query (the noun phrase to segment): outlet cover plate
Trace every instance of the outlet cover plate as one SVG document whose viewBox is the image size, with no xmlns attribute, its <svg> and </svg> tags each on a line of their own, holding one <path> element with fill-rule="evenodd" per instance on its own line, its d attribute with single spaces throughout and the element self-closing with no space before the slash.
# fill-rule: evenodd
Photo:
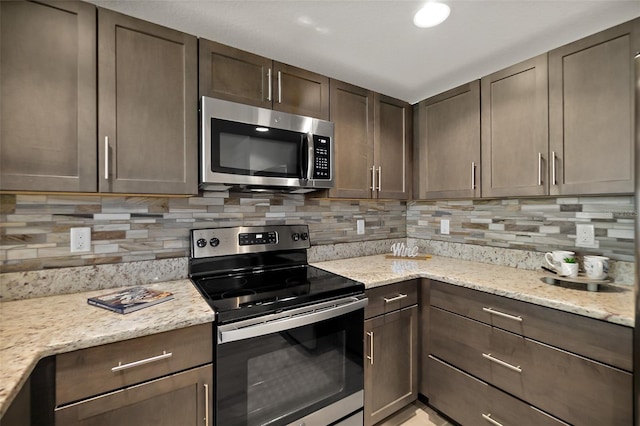
<svg viewBox="0 0 640 426">
<path fill-rule="evenodd" d="M 357 234 L 360 235 L 364 234 L 365 232 L 365 221 L 362 219 L 358 219 L 357 222 Z"/>
<path fill-rule="evenodd" d="M 449 220 L 447 219 L 442 219 L 440 223 L 440 230 L 441 234 L 445 234 L 446 235 L 450 233 Z"/>
<path fill-rule="evenodd" d="M 70 252 L 87 252 L 91 250 L 91 227 L 83 227 L 81 228 L 70 228 Z"/>
<path fill-rule="evenodd" d="M 594 225 L 588 224 L 576 224 L 576 239 L 575 246 L 580 247 L 587 247 L 592 248 L 596 247 L 595 238 L 595 234 Z"/>
</svg>

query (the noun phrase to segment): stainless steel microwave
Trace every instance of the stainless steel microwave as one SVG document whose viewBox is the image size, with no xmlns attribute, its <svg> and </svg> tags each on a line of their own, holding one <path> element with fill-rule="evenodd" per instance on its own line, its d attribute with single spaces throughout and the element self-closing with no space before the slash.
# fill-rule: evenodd
<svg viewBox="0 0 640 426">
<path fill-rule="evenodd" d="M 244 189 L 269 189 L 300 193 L 334 187 L 334 126 L 332 122 L 206 97 L 201 97 L 200 188 L 205 189 L 219 188 L 221 184 Z"/>
</svg>

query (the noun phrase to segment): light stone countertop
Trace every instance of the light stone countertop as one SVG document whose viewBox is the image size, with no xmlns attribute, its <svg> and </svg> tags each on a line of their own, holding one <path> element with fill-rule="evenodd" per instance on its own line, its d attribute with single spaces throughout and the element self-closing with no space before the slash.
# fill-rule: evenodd
<svg viewBox="0 0 640 426">
<path fill-rule="evenodd" d="M 352 279 L 364 283 L 366 288 L 370 288 L 416 278 L 427 278 L 507 297 L 626 326 L 634 327 L 634 295 L 633 286 L 609 284 L 601 287 L 602 291 L 594 292 L 543 283 L 540 278 L 551 274 L 534 271 L 436 256 L 426 260 L 385 259 L 385 254 L 312 263 L 312 265 Z"/>
<path fill-rule="evenodd" d="M 110 289 L 0 303 L 0 418 L 2 417 L 40 359 L 52 355 L 148 335 L 214 321 L 214 312 L 188 279 L 146 285 L 151 288 L 173 292 L 174 299 L 124 315 L 89 305 L 86 298 L 118 290 Z"/>
</svg>

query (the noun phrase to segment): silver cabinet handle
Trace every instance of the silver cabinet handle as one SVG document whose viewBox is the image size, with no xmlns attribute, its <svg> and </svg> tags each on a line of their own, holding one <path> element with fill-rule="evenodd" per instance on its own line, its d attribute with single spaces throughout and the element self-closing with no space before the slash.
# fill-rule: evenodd
<svg viewBox="0 0 640 426">
<path fill-rule="evenodd" d="M 278 71 L 278 103 L 282 103 L 282 75 L 281 71 Z"/>
<path fill-rule="evenodd" d="M 471 190 L 476 189 L 476 180 L 475 178 L 476 164 L 477 163 L 473 162 L 471 164 Z"/>
<path fill-rule="evenodd" d="M 491 419 L 491 414 L 484 414 L 483 412 L 482 416 L 485 420 L 492 424 L 496 426 L 503 426 L 503 425 L 492 418 Z"/>
<path fill-rule="evenodd" d="M 375 181 L 376 169 L 374 165 L 371 169 L 372 177 L 372 186 L 369 188 L 373 191 L 377 190 L 376 189 L 376 186 Z"/>
<path fill-rule="evenodd" d="M 205 396 L 205 426 L 209 426 L 209 386 L 208 384 L 204 384 Z"/>
<path fill-rule="evenodd" d="M 558 184 L 557 183 L 556 174 L 556 155 L 555 151 L 553 152 L 552 153 L 552 180 L 551 184 L 554 185 Z"/>
<path fill-rule="evenodd" d="M 491 308 L 483 307 L 482 310 L 487 313 L 505 318 L 520 322 L 524 321 L 523 320 L 521 316 L 516 316 L 497 311 Z"/>
<path fill-rule="evenodd" d="M 163 351 L 163 354 L 152 357 L 145 359 L 125 364 L 119 362 L 118 366 L 111 368 L 111 372 L 116 372 L 136 367 L 146 364 L 166 359 L 172 357 L 172 353 L 170 352 Z"/>
<path fill-rule="evenodd" d="M 542 153 L 539 152 L 538 155 L 538 186 L 541 186 L 543 182 L 542 181 Z"/>
<path fill-rule="evenodd" d="M 109 178 L 109 143 L 108 136 L 105 136 L 105 179 L 108 180 Z"/>
<path fill-rule="evenodd" d="M 379 166 L 378 169 L 378 191 L 381 191 L 381 166 Z"/>
<path fill-rule="evenodd" d="M 517 372 L 521 374 L 522 370 L 520 366 L 515 366 L 511 364 L 494 357 L 490 354 L 488 354 L 482 353 L 482 356 L 487 359 L 493 362 L 512 370 Z"/>
<path fill-rule="evenodd" d="M 383 299 L 385 303 L 389 303 L 406 298 L 409 295 L 400 293 L 397 296 L 390 298 L 383 297 Z"/>
<path fill-rule="evenodd" d="M 366 333 L 370 340 L 370 349 L 369 354 L 365 357 L 370 361 L 370 365 L 374 365 L 374 332 L 368 332 Z"/>
<path fill-rule="evenodd" d="M 272 101 L 272 70 L 273 69 L 269 68 L 267 73 L 268 77 L 268 92 L 267 101 Z"/>
</svg>

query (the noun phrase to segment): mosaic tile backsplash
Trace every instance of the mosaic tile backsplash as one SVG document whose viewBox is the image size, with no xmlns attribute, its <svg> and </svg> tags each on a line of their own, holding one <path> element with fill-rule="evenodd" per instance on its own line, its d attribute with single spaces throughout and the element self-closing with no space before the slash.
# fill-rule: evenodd
<svg viewBox="0 0 640 426">
<path fill-rule="evenodd" d="M 411 238 L 432 241 L 431 246 L 439 242 L 522 250 L 526 252 L 543 252 L 555 249 L 568 249 L 583 253 L 601 253 L 617 260 L 634 262 L 634 198 L 630 196 L 448 201 L 423 201 L 343 200 L 314 198 L 302 195 L 204 192 L 201 196 L 188 198 L 128 197 L 89 195 L 0 195 L 0 263 L 3 272 L 34 271 L 43 269 L 188 257 L 189 230 L 193 228 L 252 225 L 305 223 L 309 225 L 313 249 L 310 255 L 341 257 L 334 244 Z M 92 251 L 72 254 L 69 248 L 69 230 L 73 227 L 92 227 Z M 595 226 L 597 248 L 575 248 L 575 223 L 590 223 Z M 439 234 L 441 219 L 450 219 L 450 235 Z M 365 219 L 366 232 L 363 236 L 356 233 L 356 219 Z"/>
<path fill-rule="evenodd" d="M 409 201 L 407 208 L 407 237 L 422 240 L 449 242 L 539 252 L 554 250 L 568 250 L 583 254 L 602 254 L 613 259 L 634 262 L 634 223 L 636 214 L 633 196 L 616 196 L 612 197 L 574 197 L 552 198 L 445 201 Z M 575 247 L 577 223 L 593 224 L 595 232 L 595 247 Z M 442 220 L 449 220 L 450 232 L 447 236 L 440 232 Z"/>
<path fill-rule="evenodd" d="M 0 263 L 3 272 L 31 271 L 52 268 L 106 264 L 185 257 L 189 254 L 189 230 L 195 228 L 234 226 L 256 226 L 274 224 L 309 224 L 312 245 L 319 246 L 336 243 L 406 238 L 406 202 L 369 200 L 334 200 L 314 198 L 302 195 L 206 192 L 200 196 L 187 198 L 138 197 L 63 195 L 0 195 Z M 91 227 L 91 252 L 70 253 L 70 231 L 71 227 Z M 356 219 L 365 219 L 366 231 L 365 235 L 356 235 Z"/>
</svg>

